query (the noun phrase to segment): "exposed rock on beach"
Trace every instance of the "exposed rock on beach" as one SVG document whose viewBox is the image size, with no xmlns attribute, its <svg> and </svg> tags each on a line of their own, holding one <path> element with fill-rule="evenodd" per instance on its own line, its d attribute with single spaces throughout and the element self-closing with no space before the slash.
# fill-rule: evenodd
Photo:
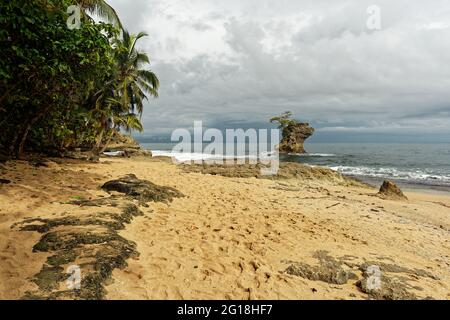
<svg viewBox="0 0 450 320">
<path fill-rule="evenodd" d="M 131 136 L 122 134 L 118 132 L 114 132 L 113 136 L 105 148 L 105 153 L 119 153 L 125 156 L 152 156 L 151 152 L 143 149 L 139 143 Z"/>
<path fill-rule="evenodd" d="M 381 186 L 378 195 L 382 198 L 394 200 L 407 200 L 407 198 L 403 193 L 399 187 L 393 182 L 388 180 L 385 180 Z"/>
<path fill-rule="evenodd" d="M 13 224 L 11 228 L 29 232 L 35 231 L 43 235 L 33 247 L 33 252 L 49 253 L 49 256 L 39 272 L 29 279 L 37 285 L 37 289 L 25 292 L 23 299 L 104 299 L 107 293 L 105 286 L 111 278 L 114 269 L 127 267 L 127 259 L 140 256 L 136 249 L 136 243 L 119 235 L 118 231 L 124 229 L 126 224 L 130 224 L 134 218 L 144 214 L 132 200 L 137 199 L 141 205 L 151 201 L 171 201 L 175 197 L 183 196 L 176 189 L 159 186 L 148 181 L 139 179 L 131 174 L 119 179 L 107 182 L 101 187 L 109 191 L 115 190 L 132 198 L 114 196 L 113 199 L 105 198 L 86 200 L 82 203 L 72 202 L 72 205 L 82 204 L 86 206 L 105 208 L 100 212 L 86 215 L 64 214 L 57 218 L 29 218 L 17 223 Z M 81 279 L 78 290 L 63 289 L 70 275 L 66 270 L 71 267 L 79 268 Z"/>
<path fill-rule="evenodd" d="M 106 182 L 102 187 L 102 189 L 109 192 L 113 191 L 122 193 L 132 198 L 144 203 L 151 201 L 156 202 L 171 202 L 176 197 L 181 197 L 184 195 L 174 188 L 159 186 L 147 180 L 140 180 L 133 174 L 129 174 L 116 180 Z"/>
<path fill-rule="evenodd" d="M 274 175 L 264 175 L 261 170 L 265 166 L 259 163 L 257 164 L 218 164 L 205 162 L 201 164 L 183 164 L 182 167 L 185 172 L 196 172 L 213 175 L 218 175 L 226 177 L 245 178 L 272 179 L 299 179 L 318 180 L 331 181 L 339 184 L 348 185 L 365 185 L 364 183 L 350 177 L 345 176 L 336 171 L 327 168 L 307 166 L 299 163 L 289 162 L 280 163 L 278 172 Z"/>
</svg>

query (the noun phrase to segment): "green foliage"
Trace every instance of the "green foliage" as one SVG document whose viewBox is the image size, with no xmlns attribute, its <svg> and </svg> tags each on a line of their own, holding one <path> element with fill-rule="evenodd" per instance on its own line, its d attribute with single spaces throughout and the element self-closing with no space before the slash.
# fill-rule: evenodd
<svg viewBox="0 0 450 320">
<path fill-rule="evenodd" d="M 0 2 L 0 120 L 1 131 L 0 140 L 0 148 L 12 156 L 20 156 L 25 149 L 43 150 L 52 153 L 62 153 L 67 149 L 79 147 L 92 148 L 104 143 L 104 131 L 113 129 L 142 130 L 142 126 L 136 113 L 142 113 L 143 106 L 142 101 L 147 98 L 144 92 L 156 97 L 159 84 L 155 75 L 149 71 L 141 68 L 148 61 L 148 57 L 137 52 L 134 48 L 136 41 L 142 36 L 134 37 L 123 31 L 123 39 L 133 39 L 127 42 L 120 39 L 121 32 L 111 24 L 97 23 L 85 16 L 79 29 L 70 30 L 66 24 L 68 18 L 67 7 L 75 3 L 79 3 L 88 10 L 107 10 L 103 1 L 39 0 L 16 0 Z M 131 42 L 133 46 L 126 57 L 125 52 L 129 48 Z"/>
<path fill-rule="evenodd" d="M 271 123 L 278 123 L 279 125 L 279 129 L 283 129 L 289 126 L 298 124 L 298 121 L 293 119 L 291 119 L 292 115 L 292 112 L 288 111 L 286 111 L 280 115 L 272 118 L 270 120 Z"/>
<path fill-rule="evenodd" d="M 146 54 L 139 52 L 136 48 L 136 42 L 147 35 L 143 32 L 135 36 L 129 34 L 126 30 L 122 30 L 122 37 L 114 42 L 114 51 L 115 71 L 111 76 L 110 80 L 98 93 L 96 97 L 96 107 L 90 113 L 91 118 L 96 122 L 97 126 L 98 138 L 96 146 L 93 151 L 98 154 L 103 151 L 105 144 L 103 144 L 104 136 L 112 137 L 112 130 L 122 128 L 128 131 L 134 130 L 143 131 L 143 128 L 137 116 L 142 114 L 143 110 L 143 101 L 149 98 L 146 93 L 154 97 L 158 97 L 159 80 L 153 72 L 141 67 L 149 62 L 149 58 Z"/>
</svg>

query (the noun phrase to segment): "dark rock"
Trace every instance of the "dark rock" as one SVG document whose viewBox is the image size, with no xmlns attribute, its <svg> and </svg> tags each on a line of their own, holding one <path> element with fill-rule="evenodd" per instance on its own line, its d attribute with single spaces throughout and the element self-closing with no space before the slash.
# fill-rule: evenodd
<svg viewBox="0 0 450 320">
<path fill-rule="evenodd" d="M 34 160 L 36 161 L 31 161 L 31 165 L 37 168 L 42 167 L 48 167 L 48 163 L 47 165 L 44 161 L 40 160 Z"/>
<path fill-rule="evenodd" d="M 140 180 L 133 174 L 129 174 L 119 179 L 106 182 L 102 187 L 102 189 L 109 192 L 114 191 L 119 192 L 138 200 L 143 203 L 148 202 L 169 202 L 173 201 L 173 198 L 185 196 L 183 194 L 174 188 L 162 186 L 159 186 L 147 180 Z"/>
<path fill-rule="evenodd" d="M 342 262 L 338 261 L 332 257 L 328 255 L 326 251 L 317 251 L 313 256 L 319 260 L 319 266 L 313 266 L 303 263 L 294 263 L 289 266 L 285 271 L 286 273 L 304 278 L 309 280 L 316 281 L 322 281 L 328 283 L 341 285 L 347 283 L 349 279 L 354 279 L 356 275 L 349 271 L 344 270 L 342 267 Z"/>
<path fill-rule="evenodd" d="M 39 272 L 30 279 L 38 286 L 37 290 L 27 292 L 23 298 L 28 299 L 104 299 L 106 294 L 105 285 L 110 281 L 113 270 L 117 268 L 123 268 L 127 266 L 127 259 L 140 255 L 136 250 L 136 244 L 119 235 L 117 231 L 124 228 L 124 224 L 129 224 L 134 217 L 144 214 L 132 203 L 126 203 L 122 208 L 121 212 L 110 212 L 98 213 L 85 217 L 76 217 L 70 216 L 52 219 L 27 219 L 18 225 L 22 224 L 21 231 L 37 231 L 45 234 L 33 248 L 33 252 L 47 252 L 51 254 Z M 66 271 L 68 265 L 76 265 L 80 267 L 82 274 L 80 289 L 76 290 L 61 290 L 68 275 Z"/>
<path fill-rule="evenodd" d="M 393 182 L 388 180 L 385 180 L 380 188 L 378 195 L 383 198 L 387 199 L 398 200 L 407 200 L 407 198 L 403 193 L 399 187 Z"/>
<path fill-rule="evenodd" d="M 308 123 L 298 123 L 294 124 L 291 124 L 283 128 L 282 133 L 282 139 L 280 143 L 278 148 L 280 153 L 295 153 L 302 154 L 306 153 L 304 146 L 304 141 L 311 136 L 315 132 L 314 128 L 310 127 Z"/>
<path fill-rule="evenodd" d="M 9 184 L 12 182 L 10 180 L 4 179 L 0 179 L 0 184 Z"/>
<path fill-rule="evenodd" d="M 401 281 L 388 277 L 384 272 L 379 274 L 378 279 L 372 278 L 375 276 L 373 272 L 369 272 L 368 265 L 363 273 L 363 279 L 358 282 L 357 285 L 361 290 L 363 292 L 369 295 L 370 298 L 378 300 L 415 300 L 419 298 L 413 293 L 408 291 L 408 285 Z"/>
<path fill-rule="evenodd" d="M 67 274 L 64 273 L 64 268 L 57 266 L 50 266 L 44 265 L 40 272 L 33 277 L 32 280 L 41 290 L 49 292 L 58 288 L 60 282 L 62 282 L 67 278 Z"/>
<path fill-rule="evenodd" d="M 286 273 L 304 278 L 309 280 L 316 281 L 322 281 L 328 283 L 341 285 L 347 283 L 349 278 L 346 272 L 338 268 L 329 268 L 321 266 L 320 267 L 307 265 L 302 263 L 296 263 L 289 266 L 285 271 Z"/>
<path fill-rule="evenodd" d="M 133 218 L 144 214 L 142 212 L 135 204 L 127 204 L 122 210 L 120 214 L 108 212 L 104 212 L 80 218 L 71 216 L 52 219 L 43 219 L 39 218 L 33 219 L 27 219 L 20 223 L 21 227 L 20 228 L 21 231 L 35 231 L 41 233 L 48 233 L 51 229 L 62 226 L 104 226 L 114 230 L 119 230 L 124 229 L 125 225 L 131 222 Z"/>
<path fill-rule="evenodd" d="M 70 204 L 78 205 L 82 207 L 84 206 L 93 207 L 107 206 L 114 207 L 118 207 L 120 198 L 115 196 L 111 196 L 109 197 L 94 199 L 79 199 L 68 202 Z"/>
</svg>

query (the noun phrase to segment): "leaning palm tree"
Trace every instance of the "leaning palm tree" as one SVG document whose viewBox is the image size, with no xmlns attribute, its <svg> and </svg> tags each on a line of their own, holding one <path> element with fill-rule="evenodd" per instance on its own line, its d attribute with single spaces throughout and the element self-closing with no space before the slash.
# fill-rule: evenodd
<svg viewBox="0 0 450 320">
<path fill-rule="evenodd" d="M 131 112 L 137 111 L 138 115 L 143 113 L 143 102 L 148 99 L 148 95 L 158 98 L 159 81 L 156 75 L 150 70 L 142 68 L 150 63 L 148 55 L 137 50 L 136 45 L 139 40 L 148 35 L 143 32 L 136 35 L 130 35 L 128 31 L 123 30 L 122 35 L 122 39 L 117 41 L 116 59 L 119 70 L 117 91 L 119 91 L 122 105 L 130 107 Z"/>
<path fill-rule="evenodd" d="M 85 12 L 89 12 L 91 14 L 95 14 L 102 18 L 104 18 L 108 21 L 122 28 L 122 25 L 118 15 L 114 8 L 109 5 L 105 0 L 77 0 L 77 2 Z"/>
<path fill-rule="evenodd" d="M 116 69 L 111 79 L 97 95 L 95 108 L 91 112 L 91 118 L 98 130 L 97 141 L 92 152 L 99 155 L 104 149 L 105 145 L 104 141 L 109 141 L 113 130 L 118 130 L 123 129 L 128 132 L 132 130 L 142 131 L 143 129 L 140 119 L 143 111 L 144 101 L 148 99 L 148 96 L 158 97 L 159 81 L 156 75 L 151 70 L 143 68 L 150 62 L 148 55 L 137 50 L 136 45 L 137 41 L 147 35 L 141 32 L 137 35 L 131 35 L 125 30 L 123 30 L 121 39 L 118 39 L 114 45 Z"/>
</svg>

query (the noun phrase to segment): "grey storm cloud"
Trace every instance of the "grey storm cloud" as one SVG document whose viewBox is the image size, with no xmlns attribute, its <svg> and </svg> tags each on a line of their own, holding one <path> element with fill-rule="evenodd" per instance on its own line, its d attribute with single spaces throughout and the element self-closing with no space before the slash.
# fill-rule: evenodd
<svg viewBox="0 0 450 320">
<path fill-rule="evenodd" d="M 221 126 L 241 124 L 262 125 L 272 116 L 290 109 L 298 119 L 310 121 L 318 128 L 318 132 L 346 132 L 350 134 L 383 132 L 450 135 L 450 3 L 446 0 L 382 0 L 312 1 L 286 0 L 272 1 L 250 0 L 213 1 L 201 0 L 109 0 L 110 4 L 117 9 L 125 25 L 132 32 L 145 31 L 151 34 L 139 46 L 152 57 L 152 68 L 158 75 L 161 82 L 160 97 L 149 101 L 142 119 L 148 136 L 169 133 L 175 128 L 192 126 L 194 120 L 202 120 L 208 126 Z M 371 4 L 380 7 L 381 30 L 370 30 L 366 24 L 370 14 L 366 11 Z"/>
</svg>

